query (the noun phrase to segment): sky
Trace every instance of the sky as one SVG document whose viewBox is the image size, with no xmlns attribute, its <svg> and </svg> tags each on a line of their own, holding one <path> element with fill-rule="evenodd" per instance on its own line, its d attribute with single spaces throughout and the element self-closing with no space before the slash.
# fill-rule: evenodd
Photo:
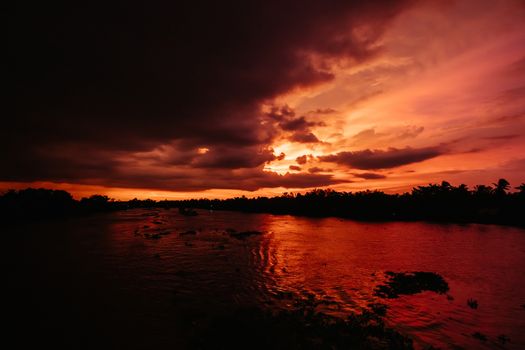
<svg viewBox="0 0 525 350">
<path fill-rule="evenodd" d="M 60 5 L 20 3 L 8 17 L 8 48 L 9 110 L 0 121 L 0 189 L 38 187 L 65 189 L 78 198 L 97 193 L 119 199 L 142 198 L 165 199 L 273 195 L 325 187 L 343 191 L 378 189 L 390 193 L 409 191 L 414 186 L 447 180 L 453 184 L 489 184 L 504 176 L 514 187 L 525 181 L 525 1 L 509 0 L 331 1 L 267 1 L 202 2 L 184 6 L 171 2 L 89 2 Z"/>
</svg>

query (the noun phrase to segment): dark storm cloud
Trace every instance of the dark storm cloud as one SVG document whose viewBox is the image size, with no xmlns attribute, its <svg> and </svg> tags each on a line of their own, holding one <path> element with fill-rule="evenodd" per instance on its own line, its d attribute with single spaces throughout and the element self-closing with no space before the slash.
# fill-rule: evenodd
<svg viewBox="0 0 525 350">
<path fill-rule="evenodd" d="M 274 122 L 275 127 L 283 131 L 286 139 L 293 142 L 302 143 L 317 143 L 321 141 L 311 132 L 311 127 L 316 126 L 327 126 L 323 121 L 317 122 L 309 121 L 303 116 L 296 117 L 295 111 L 287 105 L 279 107 L 275 106 L 266 114 L 267 119 Z"/>
<path fill-rule="evenodd" d="M 319 140 L 313 133 L 309 132 L 296 132 L 291 135 L 288 139 L 291 141 L 299 143 L 315 143 L 320 142 Z"/>
<path fill-rule="evenodd" d="M 97 152 L 90 152 L 86 151 L 83 156 L 62 154 L 41 154 L 35 155 L 27 151 L 21 150 L 7 156 L 10 158 L 2 158 L 3 164 L 0 165 L 2 180 L 7 181 L 21 182 L 40 181 L 69 182 L 86 179 L 97 179 L 102 182 L 105 182 L 105 177 L 114 174 L 118 163 L 111 156 Z M 10 168 L 3 168 L 7 166 Z"/>
<path fill-rule="evenodd" d="M 323 187 L 350 181 L 334 179 L 332 175 L 318 174 L 288 173 L 283 175 L 273 172 L 262 171 L 258 168 L 241 171 L 236 171 L 220 169 L 196 169 L 184 169 L 180 172 L 173 172 L 145 173 L 141 171 L 123 174 L 117 172 L 108 181 L 108 186 L 123 187 L 140 187 L 141 184 L 147 183 L 149 188 L 163 190 L 200 191 L 212 188 L 233 189 L 253 191 L 263 188 L 285 187 L 291 188 Z M 84 181 L 81 183 L 92 183 Z"/>
<path fill-rule="evenodd" d="M 337 163 L 348 166 L 352 168 L 368 170 L 369 169 L 379 169 L 392 168 L 408 164 L 420 162 L 429 159 L 434 158 L 445 153 L 445 150 L 439 147 L 415 148 L 406 147 L 402 149 L 392 148 L 385 150 L 372 150 L 368 149 L 354 152 L 340 152 L 336 154 L 317 157 L 320 161 Z"/>
<path fill-rule="evenodd" d="M 278 157 L 273 154 L 273 150 L 268 149 L 260 150 L 256 150 L 246 147 L 235 150 L 226 148 L 215 148 L 206 153 L 195 158 L 191 163 L 192 166 L 199 168 L 224 168 L 228 169 L 249 168 L 253 168 L 270 161 L 277 159 Z"/>
<path fill-rule="evenodd" d="M 285 157 L 284 153 L 275 156 L 273 149 L 269 148 L 262 149 L 258 147 L 250 146 L 236 148 L 224 146 L 216 146 L 213 148 L 201 147 L 181 150 L 177 142 L 173 144 L 161 146 L 152 151 L 134 154 L 132 158 L 137 161 L 141 161 L 156 166 L 183 166 L 187 165 L 196 168 L 209 168 L 228 169 L 253 168 L 274 160 L 281 160 Z"/>
<path fill-rule="evenodd" d="M 334 77 L 325 60 L 365 61 L 378 53 L 378 40 L 391 19 L 407 6 L 407 1 L 306 1 L 214 2 L 180 6 L 177 2 L 71 2 L 61 5 L 50 3 L 18 3 L 15 11 L 8 15 L 8 57 L 14 79 L 11 84 L 15 114 L 6 116 L 0 129 L 0 180 L 45 180 L 91 181 L 104 185 L 112 183 L 112 176 L 124 177 L 143 163 L 131 164 L 121 160 L 127 154 L 152 151 L 162 145 L 177 144 L 179 159 L 165 162 L 166 167 L 189 161 L 188 166 L 233 168 L 257 166 L 273 157 L 268 153 L 256 154 L 252 162 L 245 157 L 255 149 L 266 149 L 281 131 L 272 123 L 264 124 L 261 104 L 291 90 L 328 81 Z M 282 127 L 307 133 L 308 121 L 300 118 L 285 122 Z M 152 173 L 150 178 L 125 181 L 129 186 L 149 186 L 156 175 Z M 197 147 L 209 147 L 209 155 L 193 158 Z M 309 183 L 303 178 L 288 176 L 284 182 Z M 214 184 L 223 188 L 236 187 L 225 182 Z M 65 152 L 65 148 L 87 150 L 76 153 Z M 187 182 L 190 188 L 193 180 L 180 178 L 180 183 Z M 360 27 L 374 28 L 366 31 L 354 31 Z M 262 176 L 261 182 L 272 183 Z"/>
<path fill-rule="evenodd" d="M 301 117 L 293 119 L 292 119 L 285 121 L 280 124 L 283 130 L 290 131 L 305 130 L 309 130 L 310 126 L 314 126 L 318 123 L 310 122 L 306 121 L 305 117 Z"/>
</svg>

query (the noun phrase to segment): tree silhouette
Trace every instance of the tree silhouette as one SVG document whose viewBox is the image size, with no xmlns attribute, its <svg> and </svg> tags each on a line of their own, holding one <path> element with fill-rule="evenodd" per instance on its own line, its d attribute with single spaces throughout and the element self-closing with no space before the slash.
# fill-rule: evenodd
<svg viewBox="0 0 525 350">
<path fill-rule="evenodd" d="M 510 187 L 510 183 L 505 179 L 502 178 L 497 181 L 499 182 L 492 184 L 495 186 L 494 193 L 500 196 L 504 196 Z"/>
<path fill-rule="evenodd" d="M 68 192 L 42 189 L 11 190 L 0 196 L 0 216 L 4 220 L 9 220 L 58 217 L 136 208 L 193 208 L 250 212 L 260 212 L 320 217 L 331 216 L 373 221 L 396 220 L 427 220 L 445 222 L 473 222 L 507 224 L 525 226 L 525 182 L 516 188 L 517 192 L 509 192 L 510 183 L 502 177 L 493 186 L 478 185 L 471 191 L 464 183 L 456 187 L 446 181 L 440 183 L 414 187 L 410 193 L 398 194 L 387 194 L 380 191 L 340 192 L 329 189 L 314 189 L 305 193 L 286 192 L 282 196 L 249 198 L 245 196 L 221 200 L 202 199 L 175 201 L 159 201 L 134 199 L 126 202 L 115 201 L 104 195 L 96 195 L 76 201 Z"/>
<path fill-rule="evenodd" d="M 476 185 L 474 188 L 474 194 L 481 197 L 485 197 L 489 196 L 493 193 L 493 189 L 491 186 L 481 185 Z"/>
</svg>

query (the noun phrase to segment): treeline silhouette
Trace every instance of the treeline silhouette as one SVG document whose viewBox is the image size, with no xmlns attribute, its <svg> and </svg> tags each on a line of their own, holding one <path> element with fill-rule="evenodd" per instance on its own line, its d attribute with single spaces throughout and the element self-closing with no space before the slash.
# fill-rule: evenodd
<svg viewBox="0 0 525 350">
<path fill-rule="evenodd" d="M 94 195 L 88 198 L 83 198 L 79 201 L 75 200 L 69 192 L 62 190 L 41 189 L 28 188 L 21 190 L 9 190 L 0 197 L 0 216 L 5 220 L 13 221 L 23 219 L 38 219 L 57 218 L 73 216 L 81 214 L 96 212 L 117 210 L 127 208 L 125 202 L 119 202 L 111 200 L 108 196 L 100 195 Z"/>
<path fill-rule="evenodd" d="M 339 192 L 329 189 L 316 189 L 303 194 L 299 193 L 285 193 L 281 196 L 271 198 L 265 197 L 250 198 L 240 197 L 223 200 L 213 200 L 203 199 L 182 201 L 181 205 L 197 208 L 220 210 L 230 210 L 246 212 L 259 212 L 320 217 L 330 216 L 371 221 L 406 221 L 421 220 L 445 222 L 469 222 L 503 224 L 525 226 L 525 183 L 518 186 L 515 192 L 509 192 L 511 187 L 507 180 L 501 178 L 497 183 L 490 185 L 477 185 L 471 191 L 464 183 L 456 187 L 445 181 L 441 183 L 415 187 L 410 193 L 398 194 L 389 194 L 379 191 Z"/>
<path fill-rule="evenodd" d="M 489 185 L 478 185 L 471 189 L 463 184 L 456 187 L 445 181 L 441 183 L 415 187 L 411 192 L 400 194 L 389 194 L 379 191 L 340 192 L 329 189 L 317 189 L 304 193 L 285 193 L 281 196 L 248 198 L 244 196 L 224 200 L 212 199 L 197 199 L 173 201 L 167 200 L 159 201 L 134 199 L 129 201 L 116 201 L 102 195 L 96 195 L 76 201 L 68 192 L 60 190 L 37 189 L 11 190 L 0 196 L 0 216 L 5 220 L 39 219 L 65 217 L 97 212 L 104 212 L 137 208 L 197 208 L 211 210 L 230 210 L 242 212 L 284 214 L 318 217 L 330 216 L 372 221 L 404 221 L 421 220 L 445 222 L 465 222 L 488 223 L 525 226 L 525 184 L 515 187 L 516 191 L 510 192 L 511 186 L 507 180 L 501 179 L 496 183 Z"/>
</svg>

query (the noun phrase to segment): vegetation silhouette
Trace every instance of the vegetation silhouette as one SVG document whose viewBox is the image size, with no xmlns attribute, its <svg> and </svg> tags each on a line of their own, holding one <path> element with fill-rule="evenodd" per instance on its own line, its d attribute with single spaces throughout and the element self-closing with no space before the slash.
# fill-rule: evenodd
<svg viewBox="0 0 525 350">
<path fill-rule="evenodd" d="M 509 192 L 510 184 L 506 179 L 500 179 L 493 185 L 476 185 L 472 191 L 464 183 L 456 187 L 445 181 L 440 184 L 430 184 L 426 186 L 417 186 L 410 192 L 399 194 L 389 194 L 379 191 L 339 192 L 329 189 L 317 189 L 304 193 L 285 193 L 280 196 L 270 198 L 266 197 L 246 198 L 245 196 L 222 200 L 198 199 L 175 202 L 173 205 L 181 205 L 204 209 L 227 210 L 246 212 L 260 212 L 318 217 L 330 216 L 370 221 L 413 221 L 418 220 L 461 223 L 480 223 L 525 226 L 525 183 L 518 186 L 515 192 Z"/>
<path fill-rule="evenodd" d="M 61 190 L 41 189 L 28 188 L 21 190 L 9 190 L 0 197 L 0 216 L 4 221 L 13 221 L 39 219 L 60 218 L 95 212 L 103 212 L 119 210 L 128 208 L 130 205 L 125 202 L 115 201 L 104 195 L 94 195 L 87 198 L 83 198 L 79 201 L 75 200 L 68 192 Z"/>
<path fill-rule="evenodd" d="M 65 217 L 90 213 L 140 208 L 179 208 L 181 215 L 195 215 L 193 208 L 212 210 L 229 210 L 242 212 L 284 214 L 317 217 L 325 217 L 329 216 L 370 221 L 411 221 L 418 220 L 461 223 L 480 223 L 525 226 L 525 182 L 514 188 L 517 190 L 509 193 L 510 185 L 506 179 L 500 179 L 492 185 L 477 185 L 471 191 L 464 183 L 456 187 L 445 181 L 440 184 L 430 184 L 426 186 L 418 186 L 403 194 L 387 194 L 380 191 L 340 192 L 329 189 L 317 189 L 304 193 L 285 193 L 281 196 L 248 198 L 244 196 L 221 200 L 217 199 L 165 200 L 161 201 L 145 200 L 116 201 L 102 195 L 96 195 L 76 201 L 67 191 L 29 188 L 22 190 L 10 190 L 0 196 L 0 217 L 5 221 L 10 221 Z"/>
<path fill-rule="evenodd" d="M 386 325 L 381 315 L 366 310 L 361 313 L 351 314 L 345 319 L 333 317 L 316 311 L 314 304 L 306 303 L 288 310 L 275 313 L 267 312 L 258 308 L 236 308 L 229 312 L 217 315 L 211 315 L 206 319 L 193 319 L 190 314 L 184 325 L 193 325 L 187 329 L 186 333 L 190 335 L 190 348 L 203 349 L 348 349 L 414 349 L 412 340 Z"/>
</svg>

